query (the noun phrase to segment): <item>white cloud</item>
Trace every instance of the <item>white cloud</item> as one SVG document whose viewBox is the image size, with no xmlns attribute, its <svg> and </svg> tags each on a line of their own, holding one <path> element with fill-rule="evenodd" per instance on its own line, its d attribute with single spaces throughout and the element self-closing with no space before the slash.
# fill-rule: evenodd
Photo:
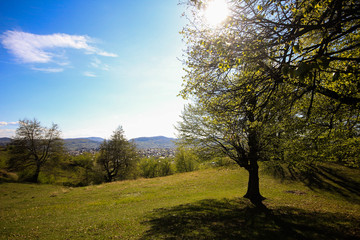
<svg viewBox="0 0 360 240">
<path fill-rule="evenodd" d="M 52 73 L 61 72 L 65 70 L 62 68 L 40 68 L 32 67 L 31 69 L 33 70 L 45 72 Z"/>
<path fill-rule="evenodd" d="M 56 57 L 54 50 L 58 48 L 70 48 L 82 50 L 87 54 L 94 54 L 109 57 L 117 57 L 117 54 L 106 52 L 90 44 L 94 42 L 93 39 L 85 35 L 72 35 L 61 33 L 57 33 L 49 35 L 40 35 L 19 31 L 14 31 L 8 30 L 1 35 L 1 42 L 3 46 L 21 62 L 26 63 L 46 63 L 53 62 Z"/>
<path fill-rule="evenodd" d="M 90 72 L 84 72 L 83 75 L 89 77 L 97 77 L 94 73 Z"/>
<path fill-rule="evenodd" d="M 16 130 L 14 129 L 0 129 L 0 137 L 9 137 L 11 138 L 15 136 L 15 134 Z"/>
<path fill-rule="evenodd" d="M 1 123 L 0 121 L 0 126 L 14 125 L 17 125 L 19 123 L 17 122 L 6 122 L 2 121 Z"/>
<path fill-rule="evenodd" d="M 99 50 L 101 51 L 97 51 L 97 54 L 102 56 L 109 57 L 116 57 L 119 56 L 113 53 L 109 53 L 104 51 Z"/>
</svg>

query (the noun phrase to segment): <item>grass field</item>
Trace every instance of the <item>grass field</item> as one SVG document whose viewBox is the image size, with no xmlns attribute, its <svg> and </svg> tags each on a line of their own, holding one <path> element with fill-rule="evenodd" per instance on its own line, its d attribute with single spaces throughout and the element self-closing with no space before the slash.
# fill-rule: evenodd
<svg viewBox="0 0 360 240">
<path fill-rule="evenodd" d="M 241 196 L 246 192 L 247 176 L 245 171 L 238 168 L 224 169 L 226 168 L 210 169 L 158 178 L 127 181 L 77 188 L 69 188 L 61 186 L 11 183 L 0 183 L 0 239 L 360 239 L 360 171 L 331 166 L 318 170 L 311 184 L 307 182 L 279 180 L 261 172 L 261 192 L 267 198 L 264 202 L 268 210 L 258 209 Z"/>
</svg>

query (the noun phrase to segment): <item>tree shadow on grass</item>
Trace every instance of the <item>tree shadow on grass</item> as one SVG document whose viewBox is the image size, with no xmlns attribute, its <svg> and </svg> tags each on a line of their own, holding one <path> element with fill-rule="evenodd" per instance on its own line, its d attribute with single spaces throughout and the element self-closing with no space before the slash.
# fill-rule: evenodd
<svg viewBox="0 0 360 240">
<path fill-rule="evenodd" d="M 310 165 L 310 170 L 308 175 L 304 178 L 304 182 L 306 183 L 309 188 L 314 189 L 318 188 L 321 189 L 325 189 L 333 193 L 338 194 L 346 198 L 351 198 L 355 196 L 360 196 L 360 182 L 356 181 L 352 179 L 348 176 L 340 172 L 333 168 L 325 166 L 319 166 L 315 167 Z"/>
<path fill-rule="evenodd" d="M 181 205 L 170 208 L 163 208 L 155 210 L 149 214 L 147 222 L 142 223 L 150 226 L 150 228 L 141 239 L 233 239 L 331 239 L 360 239 L 360 224 L 358 219 L 350 218 L 341 214 L 321 213 L 314 213 L 295 208 L 283 207 L 272 209 L 261 209 L 254 207 L 251 203 L 244 199 L 232 199 L 214 200 L 210 199 L 200 201 L 190 204 Z"/>
<path fill-rule="evenodd" d="M 265 172 L 276 178 L 283 180 L 293 180 L 302 182 L 312 190 L 323 190 L 343 198 L 344 200 L 360 204 L 360 177 L 353 178 L 360 173 L 359 169 L 351 169 L 340 165 L 327 163 L 328 164 L 319 164 L 315 166 L 311 165 L 304 165 L 302 170 L 297 168 L 278 164 L 270 165 L 266 166 Z"/>
</svg>

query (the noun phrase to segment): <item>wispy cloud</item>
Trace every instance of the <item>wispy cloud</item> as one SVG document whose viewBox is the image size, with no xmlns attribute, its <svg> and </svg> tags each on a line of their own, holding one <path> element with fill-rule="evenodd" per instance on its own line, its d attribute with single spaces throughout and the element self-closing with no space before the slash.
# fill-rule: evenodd
<svg viewBox="0 0 360 240">
<path fill-rule="evenodd" d="M 97 77 L 94 73 L 90 72 L 84 72 L 83 75 L 89 77 Z"/>
<path fill-rule="evenodd" d="M 94 41 L 91 37 L 84 35 L 71 35 L 62 33 L 58 33 L 47 35 L 40 35 L 19 31 L 14 31 L 8 30 L 1 35 L 0 37 L 2 45 L 22 63 L 54 63 L 58 65 L 67 65 L 60 61 L 56 61 L 57 55 L 55 51 L 58 49 L 64 49 L 69 48 L 81 50 L 88 54 L 93 54 L 108 57 L 117 57 L 116 54 L 104 51 L 94 46 Z M 60 68 L 32 68 L 35 70 L 49 72 L 60 72 Z"/>
<path fill-rule="evenodd" d="M 110 57 L 115 57 L 119 56 L 117 55 L 116 54 L 103 51 L 100 50 L 95 53 L 101 56 Z"/>
<path fill-rule="evenodd" d="M 45 72 L 52 73 L 61 72 L 65 70 L 62 68 L 40 68 L 32 67 L 31 69 L 33 70 Z"/>
<path fill-rule="evenodd" d="M 7 122 L 1 121 L 0 124 L 0 126 L 17 125 L 19 123 L 17 122 Z"/>
<path fill-rule="evenodd" d="M 102 63 L 101 60 L 96 57 L 95 56 L 92 60 L 92 62 L 90 64 L 92 67 L 106 71 L 108 71 L 110 69 L 109 65 Z"/>
</svg>

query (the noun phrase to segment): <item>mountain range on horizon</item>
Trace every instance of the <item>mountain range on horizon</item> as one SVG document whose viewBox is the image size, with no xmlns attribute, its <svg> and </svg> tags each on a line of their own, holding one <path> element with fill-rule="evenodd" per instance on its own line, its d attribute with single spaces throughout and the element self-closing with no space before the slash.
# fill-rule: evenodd
<svg viewBox="0 0 360 240">
<path fill-rule="evenodd" d="M 162 136 L 157 136 L 153 137 L 142 137 L 130 139 L 129 141 L 134 142 L 138 149 L 158 148 L 175 148 L 175 143 L 177 139 L 173 138 L 170 138 Z M 65 145 L 68 151 L 75 151 L 83 149 L 97 149 L 100 145 L 105 139 L 98 137 L 86 137 L 84 138 L 68 138 L 64 139 Z M 0 138 L 0 146 L 4 146 L 11 142 L 11 138 L 5 138 Z"/>
</svg>

